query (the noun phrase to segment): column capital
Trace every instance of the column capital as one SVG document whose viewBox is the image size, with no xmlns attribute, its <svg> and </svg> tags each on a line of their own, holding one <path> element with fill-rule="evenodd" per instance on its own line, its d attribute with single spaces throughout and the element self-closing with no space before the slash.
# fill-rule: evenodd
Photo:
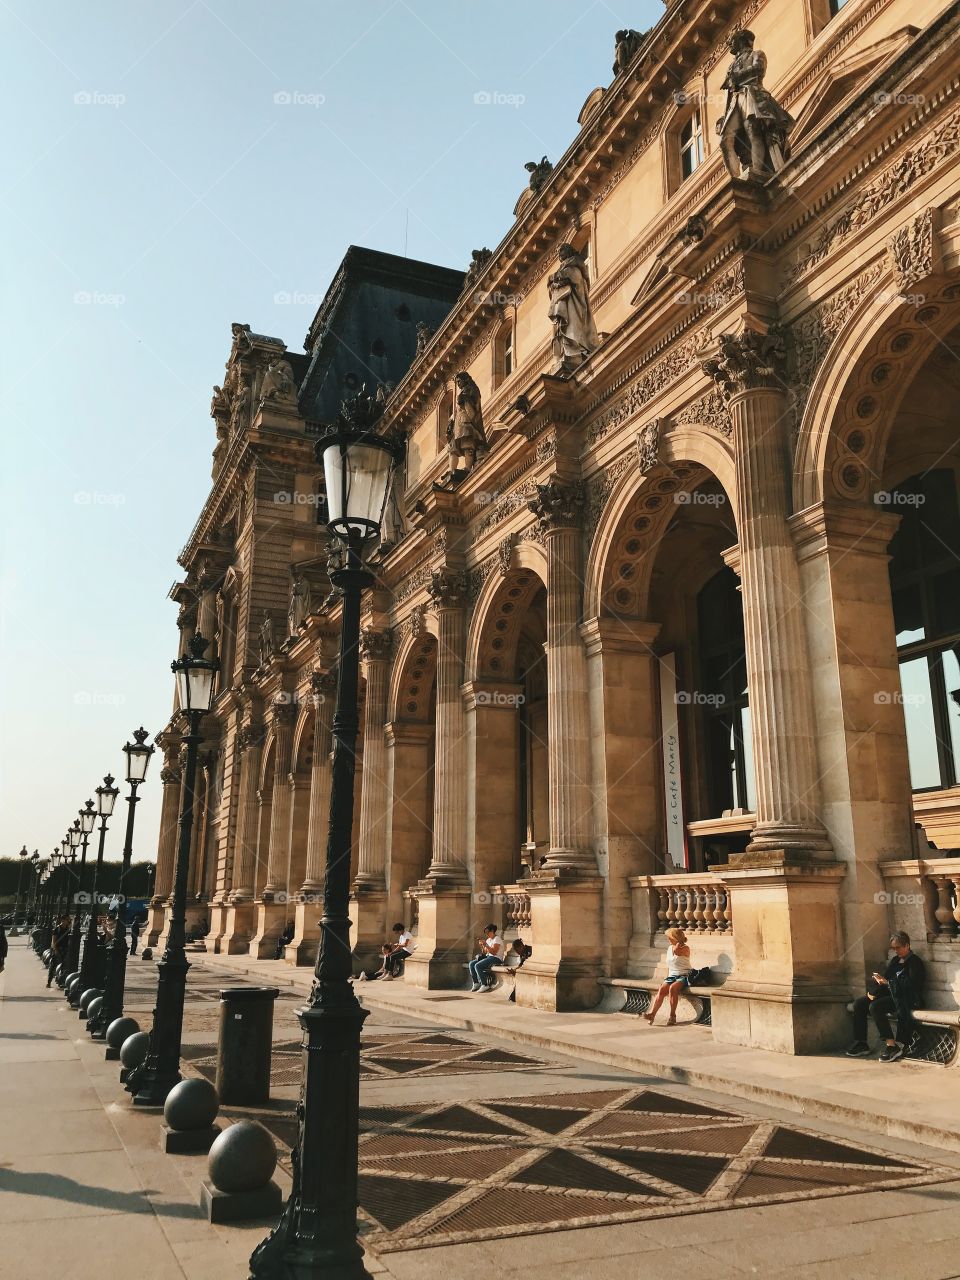
<svg viewBox="0 0 960 1280">
<path fill-rule="evenodd" d="M 275 730 L 291 727 L 296 719 L 298 710 L 296 703 L 291 695 L 287 693 L 278 693 L 271 702 L 269 706 L 269 715 Z"/>
<path fill-rule="evenodd" d="M 777 328 L 772 328 L 764 334 L 752 329 L 746 329 L 739 335 L 728 333 L 719 335 L 717 355 L 702 361 L 701 366 L 704 373 L 713 378 L 727 405 L 737 396 L 749 391 L 766 389 L 782 391 L 785 386 L 786 345 L 783 335 Z"/>
<path fill-rule="evenodd" d="M 311 694 L 315 700 L 321 700 L 327 698 L 336 691 L 337 683 L 337 676 L 335 670 L 322 671 L 314 670 L 310 676 L 310 688 Z"/>
<path fill-rule="evenodd" d="M 468 587 L 468 576 L 465 570 L 444 567 L 431 570 L 431 579 L 426 589 L 436 609 L 462 608 L 466 602 Z"/>
<path fill-rule="evenodd" d="M 889 560 L 889 544 L 900 522 L 900 516 L 891 511 L 879 506 L 829 504 L 821 502 L 804 509 L 788 519 L 788 525 L 800 560 L 806 560 L 831 550 L 855 551 L 859 554 L 878 556 Z"/>
<path fill-rule="evenodd" d="M 393 642 L 393 633 L 390 629 L 381 631 L 371 628 L 364 628 L 361 632 L 359 644 L 361 658 L 368 663 L 376 661 L 385 662 L 391 657 Z"/>
<path fill-rule="evenodd" d="M 160 773 L 161 783 L 166 786 L 180 783 L 182 775 L 179 767 L 175 765 L 167 765 L 162 768 Z"/>
<path fill-rule="evenodd" d="M 247 723 L 240 728 L 236 738 L 238 750 L 242 753 L 246 752 L 250 747 L 261 745 L 263 732 L 262 726 Z"/>
<path fill-rule="evenodd" d="M 544 483 L 535 485 L 535 495 L 528 500 L 527 507 L 536 517 L 540 528 L 545 533 L 580 526 L 584 502 L 584 487 L 581 481 L 563 481 L 553 478 Z"/>
</svg>

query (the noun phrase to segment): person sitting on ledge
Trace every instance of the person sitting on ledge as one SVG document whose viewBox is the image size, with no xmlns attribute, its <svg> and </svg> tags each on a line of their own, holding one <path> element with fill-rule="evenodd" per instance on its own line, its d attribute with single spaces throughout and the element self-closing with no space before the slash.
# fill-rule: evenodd
<svg viewBox="0 0 960 1280">
<path fill-rule="evenodd" d="M 275 959 L 283 959 L 286 946 L 292 942 L 295 932 L 295 922 L 289 919 L 277 940 Z"/>
<path fill-rule="evenodd" d="M 495 965 L 503 962 L 504 946 L 495 924 L 491 923 L 485 928 L 485 936 L 478 940 L 481 951 L 469 964 L 473 992 L 492 990 L 495 984 L 487 981 L 487 972 Z"/>
<path fill-rule="evenodd" d="M 532 946 L 525 944 L 520 937 L 514 939 L 505 956 L 504 961 L 507 967 L 515 971 L 523 966 L 527 959 L 529 959 L 533 952 Z M 516 1003 L 516 991 L 514 987 L 508 998 L 510 1002 Z"/>
<path fill-rule="evenodd" d="M 885 1044 L 880 1054 L 879 1061 L 894 1062 L 903 1056 L 914 1035 L 915 1021 L 912 1011 L 920 1007 L 925 981 L 925 967 L 922 960 L 911 950 L 909 935 L 901 931 L 891 937 L 889 946 L 895 953 L 883 974 L 874 972 L 866 994 L 854 1000 L 853 1012 L 855 1041 L 846 1052 L 849 1057 L 866 1057 L 870 1052 L 867 1037 L 867 1020 L 870 1013 Z M 897 1039 L 893 1034 L 890 1022 L 891 1013 L 897 1017 Z"/>
<path fill-rule="evenodd" d="M 381 962 L 379 970 L 373 971 L 361 971 L 358 977 L 358 981 L 376 980 L 386 977 L 388 973 L 389 958 L 393 949 L 390 943 L 382 943 L 380 949 L 380 958 Z"/>
<path fill-rule="evenodd" d="M 388 981 L 402 976 L 404 969 L 404 963 L 414 949 L 413 936 L 402 923 L 396 923 L 393 927 L 393 932 L 397 935 L 396 940 L 390 949 L 387 959 L 387 971 L 383 976 L 383 981 Z"/>
<path fill-rule="evenodd" d="M 666 931 L 668 943 L 667 956 L 668 972 L 658 991 L 652 1008 L 642 1015 L 652 1026 L 656 1015 L 665 999 L 669 996 L 670 1013 L 667 1022 L 668 1027 L 676 1024 L 676 1011 L 680 995 L 685 987 L 689 985 L 688 979 L 691 967 L 690 952 L 684 931 L 679 928 L 673 928 Z"/>
</svg>

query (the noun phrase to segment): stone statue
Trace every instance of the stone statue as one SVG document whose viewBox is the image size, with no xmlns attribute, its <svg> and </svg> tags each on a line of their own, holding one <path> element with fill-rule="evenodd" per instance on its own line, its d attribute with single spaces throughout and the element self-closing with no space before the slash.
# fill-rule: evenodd
<svg viewBox="0 0 960 1280">
<path fill-rule="evenodd" d="M 471 252 L 471 262 L 467 270 L 465 277 L 464 292 L 473 287 L 493 255 L 489 248 L 485 248 L 476 249 Z"/>
<path fill-rule="evenodd" d="M 589 276 L 586 261 L 569 243 L 563 243 L 558 252 L 560 267 L 549 277 L 548 284 L 550 302 L 549 315 L 554 327 L 553 351 L 561 370 L 576 368 L 600 343 L 594 324 L 589 299 Z"/>
<path fill-rule="evenodd" d="M 279 403 L 291 404 L 296 402 L 297 390 L 289 362 L 281 359 L 273 362 L 269 365 L 263 379 L 261 390 L 262 401 L 273 400 Z"/>
<path fill-rule="evenodd" d="M 263 620 L 259 629 L 259 660 L 261 666 L 268 662 L 276 650 L 273 620 L 265 609 Z"/>
<path fill-rule="evenodd" d="M 541 190 L 554 167 L 545 154 L 539 162 L 527 162 L 524 167 L 530 175 L 529 188 L 535 194 Z"/>
<path fill-rule="evenodd" d="M 479 453 L 488 449 L 483 422 L 480 390 L 468 372 L 462 371 L 455 376 L 456 390 L 454 408 L 447 429 L 447 444 L 452 478 L 456 475 L 466 475 L 473 469 Z"/>
<path fill-rule="evenodd" d="M 742 30 L 730 36 L 729 47 L 734 59 L 728 69 L 723 87 L 727 92 L 725 110 L 716 127 L 723 156 L 731 176 L 762 181 L 781 169 L 790 155 L 788 135 L 795 121 L 762 85 L 768 64 L 765 54 L 754 49 L 755 37 L 750 30 Z"/>
<path fill-rule="evenodd" d="M 245 426 L 250 402 L 250 390 L 245 384 L 240 384 L 234 394 L 231 407 L 230 424 L 231 430 L 235 431 Z"/>
<path fill-rule="evenodd" d="M 425 322 L 419 321 L 416 327 L 416 356 L 419 357 L 423 354 L 430 342 L 434 334 L 434 330 L 429 327 Z"/>
<path fill-rule="evenodd" d="M 290 601 L 288 609 L 288 632 L 289 636 L 295 636 L 311 612 L 311 593 L 310 584 L 302 577 L 298 575 L 294 579 L 292 584 Z"/>
<path fill-rule="evenodd" d="M 216 420 L 227 419 L 230 415 L 230 402 L 228 394 L 218 385 L 213 386 L 213 392 L 210 409 L 210 416 Z"/>
<path fill-rule="evenodd" d="M 626 29 L 616 32 L 616 49 L 613 70 L 615 76 L 619 76 L 632 61 L 644 39 L 644 34 L 632 29 Z"/>
</svg>

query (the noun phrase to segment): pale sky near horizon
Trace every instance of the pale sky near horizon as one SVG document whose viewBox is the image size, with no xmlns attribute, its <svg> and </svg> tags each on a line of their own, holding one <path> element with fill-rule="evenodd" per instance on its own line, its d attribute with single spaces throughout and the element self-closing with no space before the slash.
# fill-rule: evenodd
<svg viewBox="0 0 960 1280">
<path fill-rule="evenodd" d="M 281 338 L 296 351 L 348 244 L 358 244 L 463 269 L 476 246 L 494 247 L 508 230 L 529 159 L 559 158 L 577 132 L 577 114 L 592 88 L 610 83 L 616 29 L 651 27 L 664 13 L 662 0 L 487 0 L 481 5 L 458 0 L 282 0 L 269 7 L 251 0 L 148 0 L 144 4 L 7 1 L 0 8 L 6 62 L 0 91 L 7 121 L 0 205 L 5 253 L 0 385 L 3 401 L 0 806 L 0 857 L 26 846 L 47 855 L 107 770 L 122 778 L 122 744 L 139 724 L 157 732 L 171 713 L 176 608 L 165 596 L 180 572 L 176 560 L 208 492 L 214 432 L 209 409 L 212 384 L 221 382 L 233 320 Z M 159 815 L 159 767 L 155 758 L 139 810 L 134 857 L 154 857 Z M 119 858 L 125 807 L 119 804 L 106 855 Z"/>
</svg>

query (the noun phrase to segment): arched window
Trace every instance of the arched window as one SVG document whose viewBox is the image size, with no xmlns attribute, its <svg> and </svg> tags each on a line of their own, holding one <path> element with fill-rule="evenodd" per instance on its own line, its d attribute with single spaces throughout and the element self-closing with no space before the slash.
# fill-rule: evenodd
<svg viewBox="0 0 960 1280">
<path fill-rule="evenodd" d="M 437 454 L 445 453 L 447 447 L 447 433 L 449 422 L 453 412 L 453 392 L 448 388 L 439 399 L 437 413 Z"/>
<path fill-rule="evenodd" d="M 960 511 L 955 474 L 950 469 L 939 469 L 912 477 L 887 494 L 890 509 L 902 518 L 891 544 L 890 576 L 912 789 L 919 791 L 952 787 L 960 783 Z"/>
<path fill-rule="evenodd" d="M 679 141 L 681 180 L 685 180 L 703 163 L 705 155 L 702 121 L 699 109 L 695 109 L 679 132 Z"/>
<path fill-rule="evenodd" d="M 719 817 L 728 810 L 755 811 L 756 801 L 742 606 L 736 574 L 726 567 L 709 580 L 697 595 L 699 650 L 699 671 L 698 688 L 692 697 L 702 718 L 708 800 L 711 817 Z"/>
<path fill-rule="evenodd" d="M 697 92 L 677 91 L 674 96 L 676 108 L 663 133 L 664 199 L 668 198 L 705 163 L 707 152 L 703 105 Z"/>
</svg>

